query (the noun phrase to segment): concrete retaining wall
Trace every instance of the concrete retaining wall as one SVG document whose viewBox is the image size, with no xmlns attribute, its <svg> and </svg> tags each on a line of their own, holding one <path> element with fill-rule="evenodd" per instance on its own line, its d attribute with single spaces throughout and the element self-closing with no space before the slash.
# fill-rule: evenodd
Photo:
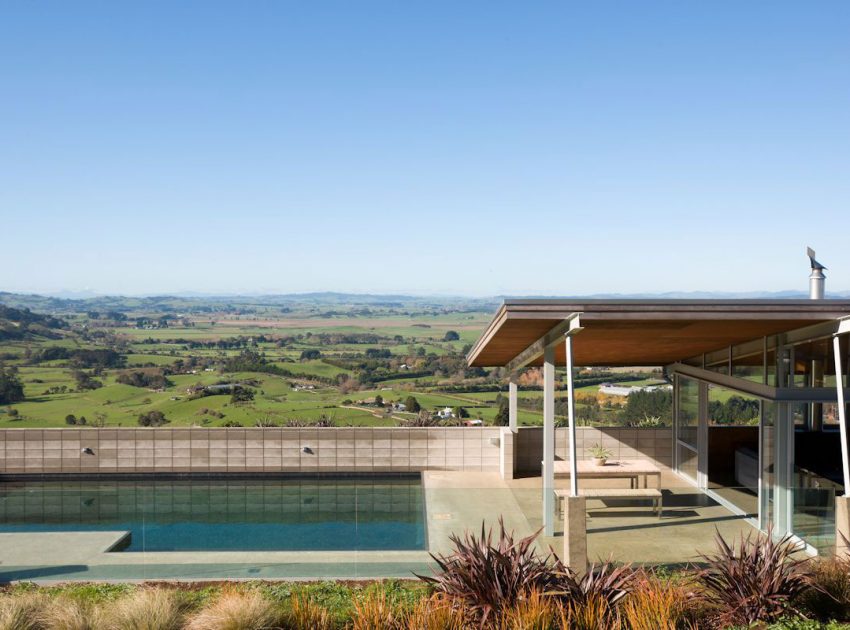
<svg viewBox="0 0 850 630">
<path fill-rule="evenodd" d="M 0 474 L 186 473 L 337 472 L 412 472 L 432 470 L 499 472 L 499 427 L 466 427 L 462 428 L 275 428 L 95 429 L 0 429 Z"/>
</svg>

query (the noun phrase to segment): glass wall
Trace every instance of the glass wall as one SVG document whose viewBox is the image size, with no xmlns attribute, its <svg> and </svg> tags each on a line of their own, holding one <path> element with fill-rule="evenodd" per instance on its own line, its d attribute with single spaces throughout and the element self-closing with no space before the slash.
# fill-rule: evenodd
<svg viewBox="0 0 850 630">
<path fill-rule="evenodd" d="M 714 377 L 706 375 L 707 400 L 700 402 L 700 380 L 677 375 L 676 428 L 677 470 L 705 487 L 711 496 L 748 515 L 757 516 L 763 530 L 772 525 L 777 533 L 792 532 L 818 550 L 829 549 L 835 542 L 835 498 L 844 494 L 838 403 L 830 402 L 837 385 L 833 337 L 829 336 L 783 346 L 779 337 L 756 340 L 704 355 L 705 370 L 739 379 L 740 389 L 724 379 L 724 387 L 713 384 Z M 839 340 L 844 370 L 841 384 L 850 388 L 850 335 L 843 335 Z M 751 387 L 752 382 L 775 387 L 776 400 L 761 398 L 762 391 Z M 811 400 L 789 401 L 800 396 L 802 388 L 811 390 Z M 759 396 L 748 394 L 744 390 L 758 392 Z"/>
<path fill-rule="evenodd" d="M 774 496 L 776 477 L 777 479 L 775 463 L 777 403 L 770 401 L 762 401 L 762 423 L 760 437 L 760 468 L 761 472 L 760 495 L 760 527 L 766 530 L 774 523 L 775 505 Z"/>
<path fill-rule="evenodd" d="M 726 388 L 708 385 L 708 437 L 707 458 L 708 488 L 717 496 L 752 518 L 758 517 L 759 475 L 759 425 L 761 414 L 761 403 L 758 398 Z"/>
<path fill-rule="evenodd" d="M 700 383 L 696 380 L 680 376 L 676 379 L 677 395 L 677 403 L 675 414 L 677 440 L 676 445 L 676 452 L 677 470 L 696 481 L 698 469 L 698 433 L 700 409 L 699 398 Z"/>
</svg>

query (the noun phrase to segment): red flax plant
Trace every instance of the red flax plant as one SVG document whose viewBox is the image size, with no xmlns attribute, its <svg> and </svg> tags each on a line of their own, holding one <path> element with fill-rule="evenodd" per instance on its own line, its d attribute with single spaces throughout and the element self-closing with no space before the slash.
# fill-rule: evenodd
<svg viewBox="0 0 850 630">
<path fill-rule="evenodd" d="M 708 566 L 697 573 L 697 577 L 704 590 L 703 597 L 707 603 L 717 610 L 714 622 L 715 627 L 748 626 L 757 622 L 773 622 L 782 617 L 803 616 L 791 603 L 812 586 L 808 558 L 796 559 L 792 556 L 799 546 L 787 535 L 776 541 L 769 530 L 766 535 L 758 534 L 754 537 L 750 535 L 741 538 L 737 548 L 732 546 L 717 532 L 716 537 L 717 551 L 713 554 L 701 556 Z"/>
<path fill-rule="evenodd" d="M 568 567 L 558 561 L 557 570 L 560 590 L 557 594 L 562 599 L 564 615 L 561 624 L 573 630 L 609 630 L 620 627 L 620 617 L 619 606 L 631 590 L 636 574 L 633 568 L 628 565 L 617 566 L 610 560 L 597 564 L 593 564 L 583 576 L 579 577 Z"/>
<path fill-rule="evenodd" d="M 541 531 L 515 541 L 513 532 L 507 532 L 500 517 L 498 538 L 494 541 L 492 529 L 486 531 L 483 523 L 480 536 L 467 532 L 461 537 L 453 533 L 450 539 L 454 546 L 454 553 L 448 556 L 430 554 L 440 569 L 433 577 L 417 576 L 431 585 L 439 592 L 462 601 L 464 606 L 480 623 L 482 628 L 506 609 L 514 608 L 520 600 L 533 592 L 544 593 L 558 589 L 560 573 L 552 568 L 556 563 L 553 553 L 541 557 L 536 551 L 533 544 Z"/>
</svg>

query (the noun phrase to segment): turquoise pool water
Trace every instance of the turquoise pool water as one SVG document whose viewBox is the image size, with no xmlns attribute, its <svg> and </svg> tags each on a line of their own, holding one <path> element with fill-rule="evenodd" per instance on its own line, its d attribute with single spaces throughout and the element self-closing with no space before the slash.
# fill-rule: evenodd
<svg viewBox="0 0 850 630">
<path fill-rule="evenodd" d="M 418 550 L 426 548 L 424 500 L 420 478 L 373 477 L 367 478 L 182 480 L 178 481 L 33 481 L 0 483 L 0 532 L 105 531 L 130 531 L 129 543 L 120 551 L 195 551 Z"/>
</svg>

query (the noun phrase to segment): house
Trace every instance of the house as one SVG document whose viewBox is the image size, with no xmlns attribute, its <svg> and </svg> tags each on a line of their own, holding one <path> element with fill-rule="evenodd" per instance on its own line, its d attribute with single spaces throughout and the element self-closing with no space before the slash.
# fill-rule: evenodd
<svg viewBox="0 0 850 630">
<path fill-rule="evenodd" d="M 449 419 L 454 417 L 453 411 L 451 407 L 444 407 L 442 410 L 438 410 L 435 415 L 442 419 Z"/>
<path fill-rule="evenodd" d="M 660 366 L 672 380 L 673 404 L 671 442 L 663 451 L 672 473 L 736 515 L 747 517 L 761 530 L 794 537 L 813 551 L 841 543 L 841 535 L 850 538 L 850 532 L 835 529 L 850 522 L 850 501 L 841 496 L 850 483 L 845 401 L 850 400 L 847 372 L 850 367 L 850 299 L 823 299 L 823 273 L 812 259 L 811 299 L 715 299 L 681 300 L 517 299 L 505 301 L 467 357 L 470 367 L 502 367 L 509 375 L 526 366 L 541 366 L 543 373 L 543 523 L 548 536 L 554 529 L 555 367 L 602 367 Z M 569 475 L 574 481 L 577 477 L 576 422 L 570 421 L 568 432 Z M 725 408 L 730 417 L 711 415 L 724 408 L 722 401 L 734 397 L 741 404 Z M 509 387 L 510 409 L 516 410 L 517 387 Z M 566 497 L 579 499 L 577 486 L 572 481 Z M 516 412 L 511 411 L 510 428 L 517 430 Z M 569 527 L 585 527 L 583 520 L 570 521 Z M 569 399 L 573 399 L 572 379 L 567 379 Z"/>
<path fill-rule="evenodd" d="M 396 411 L 402 412 L 406 411 L 406 405 L 403 403 L 399 402 L 395 402 L 392 406 L 393 410 Z"/>
</svg>

